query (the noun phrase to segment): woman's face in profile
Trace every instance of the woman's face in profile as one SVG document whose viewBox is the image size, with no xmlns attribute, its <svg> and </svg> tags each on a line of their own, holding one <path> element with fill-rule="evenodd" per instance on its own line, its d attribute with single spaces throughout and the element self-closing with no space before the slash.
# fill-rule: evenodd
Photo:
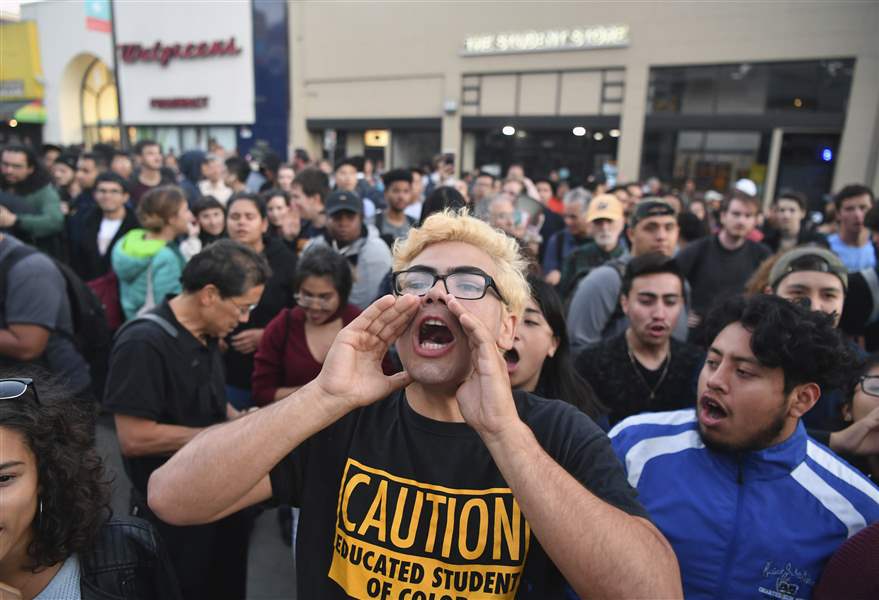
<svg viewBox="0 0 879 600">
<path fill-rule="evenodd" d="M 0 425 L 0 565 L 8 565 L 10 560 L 18 564 L 26 560 L 27 547 L 31 541 L 38 503 L 38 480 L 36 459 L 20 433 L 12 429 Z"/>
</svg>

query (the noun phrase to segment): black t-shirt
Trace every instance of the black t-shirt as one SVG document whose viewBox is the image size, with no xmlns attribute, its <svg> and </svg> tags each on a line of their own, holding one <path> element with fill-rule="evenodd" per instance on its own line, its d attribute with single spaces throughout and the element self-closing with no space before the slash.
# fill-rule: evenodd
<svg viewBox="0 0 879 600">
<path fill-rule="evenodd" d="M 749 278 L 763 260 L 769 257 L 772 252 L 764 245 L 747 239 L 743 246 L 731 251 L 723 247 L 716 235 L 693 242 L 678 254 L 677 259 L 682 272 L 692 287 L 692 306 L 694 311 L 703 316 L 708 312 L 716 300 L 725 298 L 730 295 L 742 293 Z"/>
<path fill-rule="evenodd" d="M 576 358 L 575 367 L 578 373 L 591 384 L 603 404 L 608 408 L 610 426 L 614 425 L 626 417 L 646 411 L 667 411 L 693 407 L 696 401 L 698 376 L 706 355 L 700 348 L 671 338 L 671 361 L 665 378 L 655 391 L 654 399 L 650 400 L 650 390 L 658 384 L 664 365 L 655 371 L 649 371 L 636 361 L 640 368 L 637 372 L 628 355 L 628 348 L 624 332 L 615 337 L 588 348 Z M 648 383 L 639 374 L 639 370 Z"/>
<path fill-rule="evenodd" d="M 301 507 L 297 545 L 298 597 L 330 599 L 377 597 L 375 589 L 389 589 L 388 598 L 427 598 L 542 599 L 564 598 L 566 583 L 531 532 L 511 492 L 478 434 L 465 423 L 438 422 L 421 416 L 410 407 L 401 391 L 381 401 L 353 412 L 307 440 L 271 470 L 273 501 Z M 585 415 L 566 403 L 515 391 L 514 396 L 520 417 L 527 423 L 546 452 L 594 494 L 626 512 L 647 518 L 603 432 Z"/>
<path fill-rule="evenodd" d="M 153 420 L 159 423 L 195 427 L 205 427 L 224 421 L 226 417 L 226 402 L 222 359 L 216 339 L 211 338 L 206 346 L 201 343 L 177 321 L 166 300 L 152 311 L 173 326 L 176 335 L 172 336 L 156 323 L 145 320 L 134 321 L 120 332 L 112 351 L 103 407 L 109 412 Z M 148 456 L 144 457 L 123 458 L 126 471 L 135 488 L 145 495 L 149 475 L 168 460 L 169 456 Z"/>
</svg>

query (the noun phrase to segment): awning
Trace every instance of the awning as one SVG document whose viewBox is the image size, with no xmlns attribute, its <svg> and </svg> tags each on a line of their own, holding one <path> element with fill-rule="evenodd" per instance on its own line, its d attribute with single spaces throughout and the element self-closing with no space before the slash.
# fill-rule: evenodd
<svg viewBox="0 0 879 600">
<path fill-rule="evenodd" d="M 12 101 L 0 101 L 0 121 L 9 121 L 13 119 L 24 124 L 44 124 L 46 121 L 46 110 L 41 100 L 16 100 Z"/>
</svg>

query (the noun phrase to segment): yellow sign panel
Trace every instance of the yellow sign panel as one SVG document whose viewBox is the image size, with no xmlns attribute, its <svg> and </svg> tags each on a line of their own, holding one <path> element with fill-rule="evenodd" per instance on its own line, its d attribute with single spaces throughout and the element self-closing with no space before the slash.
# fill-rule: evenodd
<svg viewBox="0 0 879 600">
<path fill-rule="evenodd" d="M 38 80 L 42 75 L 36 24 L 32 21 L 0 23 L 0 98 L 7 100 L 42 99 L 44 91 Z"/>
<path fill-rule="evenodd" d="M 389 142 L 389 130 L 367 130 L 364 134 L 364 145 L 371 147 L 386 147 Z"/>
</svg>

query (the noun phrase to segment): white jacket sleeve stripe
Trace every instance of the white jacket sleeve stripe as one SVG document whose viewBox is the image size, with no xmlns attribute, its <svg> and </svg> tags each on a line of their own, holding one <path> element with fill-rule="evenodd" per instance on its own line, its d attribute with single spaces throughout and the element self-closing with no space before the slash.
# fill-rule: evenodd
<svg viewBox="0 0 879 600">
<path fill-rule="evenodd" d="M 849 485 L 855 488 L 870 498 L 879 505 L 879 491 L 857 473 L 853 472 L 852 468 L 812 441 L 810 439 L 807 444 L 807 455 L 819 465 Z"/>
<path fill-rule="evenodd" d="M 647 462 L 659 456 L 676 453 L 689 449 L 697 449 L 705 447 L 697 430 L 689 430 L 678 434 L 647 439 L 635 444 L 625 455 L 625 462 L 629 483 L 633 488 L 637 488 L 642 472 Z"/>
<path fill-rule="evenodd" d="M 813 496 L 829 511 L 846 526 L 849 538 L 866 526 L 866 520 L 845 497 L 835 490 L 815 473 L 804 461 L 791 472 L 791 476 L 808 492 Z"/>
</svg>

